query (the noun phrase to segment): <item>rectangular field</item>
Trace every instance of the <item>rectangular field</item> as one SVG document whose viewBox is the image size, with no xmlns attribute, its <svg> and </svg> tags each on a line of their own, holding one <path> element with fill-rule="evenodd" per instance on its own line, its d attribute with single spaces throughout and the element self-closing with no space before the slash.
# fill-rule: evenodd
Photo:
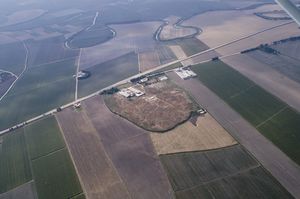
<svg viewBox="0 0 300 199">
<path fill-rule="evenodd" d="M 26 140 L 28 147 L 28 152 L 31 160 L 35 159 L 48 154 L 52 152 L 56 151 L 65 147 L 65 144 L 59 128 L 56 121 L 54 117 L 50 117 L 50 118 L 45 119 L 25 127 L 25 134 Z"/>
<path fill-rule="evenodd" d="M 108 110 L 103 101 L 103 99 L 98 96 L 86 101 L 83 106 L 96 129 L 102 141 L 104 147 L 123 181 L 127 185 L 127 189 L 132 199 L 151 199 L 155 198 L 160 199 L 164 199 L 173 198 L 173 192 L 157 156 L 148 133 L 125 120 L 115 115 Z"/>
<path fill-rule="evenodd" d="M 136 53 L 130 53 L 110 61 L 97 65 L 87 69 L 87 70 L 91 72 L 91 77 L 87 79 L 83 80 L 79 82 L 79 95 L 82 97 L 102 89 L 112 84 L 127 78 L 133 75 L 138 74 L 138 59 Z"/>
<path fill-rule="evenodd" d="M 182 153 L 166 155 L 161 155 L 160 158 L 168 174 L 171 183 L 175 191 L 177 198 L 182 199 L 207 198 L 209 199 L 216 198 L 278 198 L 292 198 L 292 196 L 270 175 L 239 145 L 235 145 L 235 146 L 209 151 Z"/>
<path fill-rule="evenodd" d="M 176 42 L 177 45 L 181 46 L 181 47 L 185 53 L 188 57 L 192 55 L 196 54 L 205 50 L 209 49 L 209 47 L 201 41 L 199 39 L 195 38 L 188 38 L 184 39 L 178 40 Z"/>
<path fill-rule="evenodd" d="M 300 150 L 297 150 L 300 143 L 300 132 L 293 129 L 299 129 L 300 123 L 295 122 L 300 120 L 300 114 L 289 107 L 289 106 L 258 86 L 256 84 L 222 62 L 217 61 L 193 66 L 193 69 L 198 75 L 199 80 L 210 89 L 213 91 L 226 102 L 236 111 L 242 115 L 249 122 L 256 127 L 259 131 L 276 145 L 291 158 L 297 163 L 300 164 Z M 271 128 L 271 124 L 280 126 L 282 128 Z M 287 126 L 283 127 L 284 124 L 292 124 L 292 127 Z M 275 118 L 282 118 L 285 117 L 283 121 Z M 280 137 L 284 137 L 284 139 L 277 139 Z"/>
<path fill-rule="evenodd" d="M 35 184 L 33 181 L 31 181 L 26 183 L 22 185 L 21 185 L 16 188 L 2 194 L 0 194 L 0 199 L 38 199 L 36 191 Z"/>
<path fill-rule="evenodd" d="M 123 183 L 114 168 L 103 147 L 97 132 L 92 125 L 84 111 L 77 112 L 70 108 L 58 114 L 57 118 L 62 129 L 64 136 L 73 159 L 82 183 L 84 191 L 89 199 L 108 198 L 106 199 L 130 198 Z"/>
<path fill-rule="evenodd" d="M 4 193 L 25 183 L 30 181 L 32 179 L 30 165 L 26 147 L 25 137 L 22 129 L 18 130 L 13 133 L 0 137 L 0 193 Z"/>
<path fill-rule="evenodd" d="M 32 161 L 33 176 L 36 183 L 37 191 L 39 199 L 67 198 L 70 198 L 81 193 L 82 193 L 81 187 L 67 149 L 65 147 L 64 149 L 51 153 L 46 156 L 41 157 Z"/>
</svg>

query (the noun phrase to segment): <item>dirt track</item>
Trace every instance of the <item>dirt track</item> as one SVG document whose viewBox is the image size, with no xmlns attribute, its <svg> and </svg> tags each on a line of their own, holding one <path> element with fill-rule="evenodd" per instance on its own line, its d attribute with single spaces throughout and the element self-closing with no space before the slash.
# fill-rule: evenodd
<svg viewBox="0 0 300 199">
<path fill-rule="evenodd" d="M 209 113 L 243 145 L 248 151 L 254 155 L 257 159 L 295 198 L 300 198 L 300 167 L 291 160 L 253 127 L 238 114 L 234 111 L 217 96 L 200 82 L 196 79 L 182 80 L 172 72 L 169 76 L 178 84 L 183 87 L 192 94 L 197 102 L 208 109 Z"/>
</svg>

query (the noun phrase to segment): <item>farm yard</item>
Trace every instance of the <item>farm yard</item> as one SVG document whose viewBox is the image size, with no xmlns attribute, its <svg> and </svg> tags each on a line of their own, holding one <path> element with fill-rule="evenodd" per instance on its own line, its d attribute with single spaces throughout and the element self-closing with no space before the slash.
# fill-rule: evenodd
<svg viewBox="0 0 300 199">
<path fill-rule="evenodd" d="M 260 166 L 239 144 L 226 148 L 214 150 L 198 152 L 181 153 L 175 154 L 161 155 L 160 158 L 167 172 L 177 198 L 181 199 L 200 198 L 255 198 L 293 198 L 283 187 Z"/>
<path fill-rule="evenodd" d="M 299 125 L 295 121 L 300 120 L 300 114 L 292 109 L 286 104 L 267 92 L 239 73 L 222 62 L 218 61 L 193 66 L 193 70 L 197 73 L 200 81 L 220 97 L 236 111 L 240 114 L 270 140 L 292 159 L 297 163 L 300 164 L 299 154 L 300 150 L 297 150 L 299 143 L 297 138 L 300 134 L 296 132 L 292 129 L 298 129 Z M 277 125 L 281 126 L 286 122 L 292 126 L 290 130 L 288 127 L 284 131 L 285 139 L 275 139 L 282 135 L 282 129 L 276 129 L 270 128 L 273 121 L 278 123 Z M 290 116 L 285 120 L 278 121 L 273 119 L 282 116 L 286 111 L 290 112 Z M 259 128 L 264 125 L 267 128 Z"/>
<path fill-rule="evenodd" d="M 186 152 L 195 151 L 209 150 L 214 149 L 221 148 L 233 145 L 238 143 L 228 134 L 228 132 L 216 122 L 214 118 L 207 113 L 206 115 L 200 116 L 196 118 L 196 124 L 193 124 L 192 121 L 187 121 L 187 122 L 168 132 L 162 133 L 151 133 L 150 135 L 154 146 L 158 154 L 166 154 Z"/>
<path fill-rule="evenodd" d="M 135 87 L 134 85 L 130 85 L 146 94 L 142 96 L 138 96 L 130 98 L 126 98 L 118 93 L 113 95 L 105 95 L 104 97 L 106 104 L 111 111 L 125 118 L 146 130 L 150 131 L 163 132 L 171 129 L 182 123 L 189 119 L 192 113 L 197 111 L 198 107 L 183 90 L 177 87 L 169 81 L 161 81 L 159 82 L 155 82 L 152 84 L 143 86 Z"/>
<path fill-rule="evenodd" d="M 0 147 L 0 165 L 1 163 L 0 171 L 1 179 L 6 179 L 0 181 L 0 198 L 2 199 L 18 197 L 20 196 L 28 199 L 37 198 L 43 199 L 52 198 L 69 198 L 82 193 L 80 185 L 73 166 L 56 121 L 52 116 L 36 123 L 17 130 L 11 134 L 5 135 L 0 137 L 1 142 Z"/>
</svg>

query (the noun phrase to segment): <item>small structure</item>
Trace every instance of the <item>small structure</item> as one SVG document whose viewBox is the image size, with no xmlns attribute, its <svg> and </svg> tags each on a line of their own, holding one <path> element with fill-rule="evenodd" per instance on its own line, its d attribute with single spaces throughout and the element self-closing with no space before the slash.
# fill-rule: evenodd
<svg viewBox="0 0 300 199">
<path fill-rule="evenodd" d="M 185 80 L 192 78 L 197 76 L 197 74 L 193 72 L 190 68 L 178 68 L 180 69 L 175 69 L 175 73 L 181 78 Z"/>
<path fill-rule="evenodd" d="M 81 103 L 79 102 L 74 104 L 74 108 L 77 109 L 81 108 Z"/>
<path fill-rule="evenodd" d="M 164 75 L 162 76 L 160 76 L 158 77 L 159 81 L 164 81 L 168 80 L 168 77 Z"/>
<path fill-rule="evenodd" d="M 91 75 L 92 74 L 88 71 L 81 70 L 83 71 L 79 71 L 77 75 L 77 79 L 80 80 L 86 79 L 90 77 Z"/>
<path fill-rule="evenodd" d="M 123 89 L 117 93 L 119 93 L 119 94 L 126 98 L 137 97 L 143 96 L 145 93 L 133 87 L 128 87 L 130 88 Z"/>
</svg>

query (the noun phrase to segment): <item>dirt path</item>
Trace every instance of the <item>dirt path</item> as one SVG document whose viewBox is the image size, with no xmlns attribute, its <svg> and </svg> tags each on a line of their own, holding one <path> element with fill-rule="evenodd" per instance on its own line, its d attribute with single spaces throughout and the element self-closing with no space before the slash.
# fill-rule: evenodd
<svg viewBox="0 0 300 199">
<path fill-rule="evenodd" d="M 196 79 L 182 80 L 176 75 L 170 72 L 169 77 L 179 85 L 183 87 L 192 94 L 192 95 L 198 103 L 208 109 L 209 113 L 237 140 L 252 154 L 256 157 L 259 162 L 288 190 L 295 198 L 300 198 L 300 167 L 289 158 L 274 145 L 261 134 L 238 114 L 234 111 L 224 102 L 217 96 L 200 82 Z"/>
</svg>

